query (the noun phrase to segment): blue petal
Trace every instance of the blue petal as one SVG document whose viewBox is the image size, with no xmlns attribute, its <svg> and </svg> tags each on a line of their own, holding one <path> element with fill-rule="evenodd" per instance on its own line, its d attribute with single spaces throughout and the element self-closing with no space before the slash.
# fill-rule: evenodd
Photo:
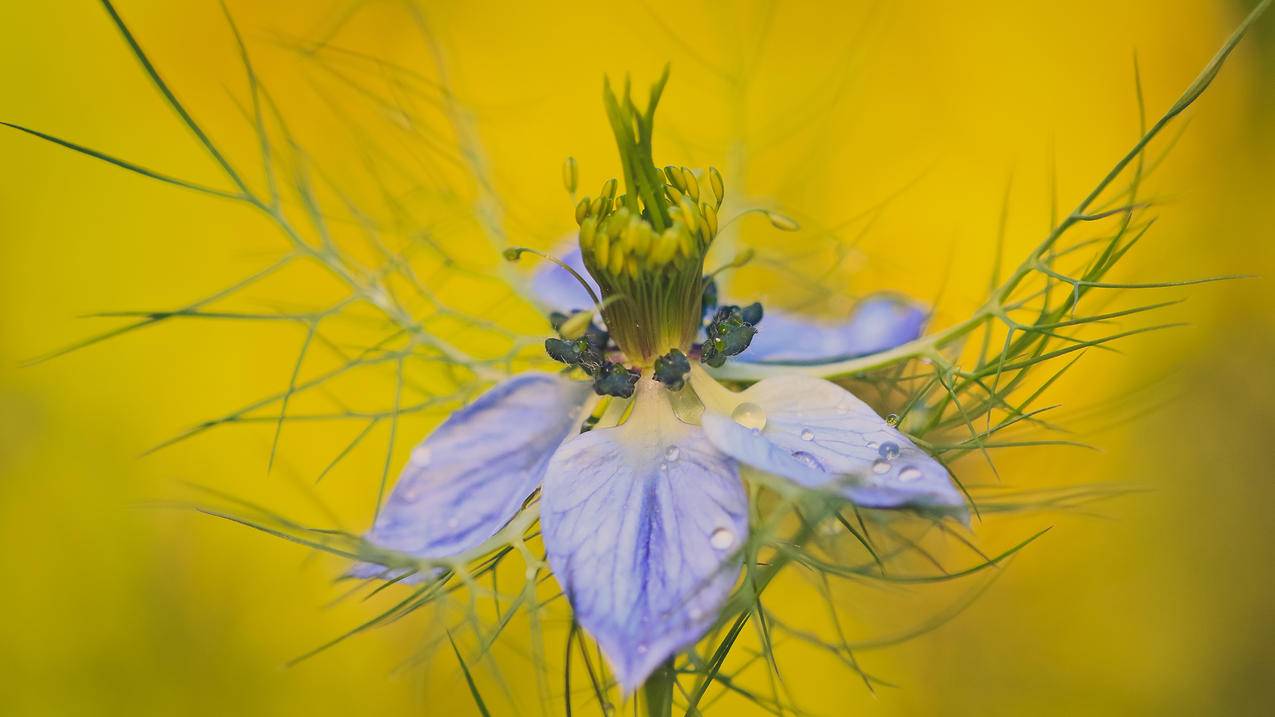
<svg viewBox="0 0 1275 717">
<path fill-rule="evenodd" d="M 597 640 L 625 691 L 641 685 L 650 673 L 673 654 L 696 641 L 712 625 L 738 577 L 741 549 L 747 534 L 747 498 L 735 462 L 716 451 L 698 427 L 679 422 L 673 414 L 662 386 L 643 378 L 632 416 L 620 427 L 590 431 L 566 441 L 550 462 L 542 495 L 541 522 L 548 559 L 573 608 L 576 621 Z"/>
<path fill-rule="evenodd" d="M 588 385 L 545 373 L 524 373 L 497 385 L 451 417 L 414 449 L 411 457 L 366 539 L 376 546 L 422 558 L 441 558 L 475 547 L 499 530 L 518 510 L 541 481 L 550 457 L 575 425 L 581 408 L 591 395 Z M 381 566 L 359 565 L 350 573 L 357 577 L 381 576 L 386 572 Z"/>
<path fill-rule="evenodd" d="M 540 302 L 550 309 L 564 312 L 592 307 L 593 302 L 588 293 L 576 278 L 558 264 L 543 260 L 530 279 L 530 287 L 532 292 Z M 554 255 L 573 269 L 585 279 L 597 294 L 599 289 L 586 271 L 578 244 L 573 241 L 569 249 Z"/>
<path fill-rule="evenodd" d="M 860 506 L 872 508 L 911 508 L 954 515 L 966 520 L 965 498 L 943 465 L 923 451 L 851 393 L 830 382 L 809 376 L 789 375 L 766 379 L 737 394 L 729 394 L 701 371 L 694 372 L 692 381 L 699 395 L 715 397 L 731 396 L 729 405 L 715 406 L 703 414 L 702 424 L 707 437 L 719 450 L 753 467 L 793 481 L 806 487 L 833 490 Z"/>
<path fill-rule="evenodd" d="M 916 339 L 921 335 L 929 315 L 922 307 L 897 296 L 881 294 L 862 299 L 848 320 L 840 323 L 816 320 L 780 311 L 767 310 L 749 349 L 735 359 L 740 361 L 805 363 L 835 360 L 877 353 Z"/>
</svg>

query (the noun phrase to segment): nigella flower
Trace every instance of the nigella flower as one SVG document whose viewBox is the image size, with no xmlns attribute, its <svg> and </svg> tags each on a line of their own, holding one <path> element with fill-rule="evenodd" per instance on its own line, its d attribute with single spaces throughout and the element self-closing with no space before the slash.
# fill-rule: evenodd
<svg viewBox="0 0 1275 717">
<path fill-rule="evenodd" d="M 560 334 L 545 341 L 548 354 L 567 367 L 562 373 L 529 372 L 507 379 L 452 416 L 417 448 L 367 538 L 372 545 L 425 559 L 445 560 L 484 544 L 518 513 L 538 489 L 541 531 L 547 558 L 581 626 L 597 640 L 624 689 L 632 690 L 680 650 L 695 642 L 713 623 L 739 577 L 749 526 L 748 494 L 740 472 L 745 469 L 869 508 L 913 510 L 965 518 L 965 503 L 945 468 L 859 399 L 835 383 L 798 373 L 776 375 L 737 391 L 717 381 L 710 371 L 728 359 L 807 364 L 880 351 L 917 337 L 927 316 L 921 308 L 896 296 L 870 296 L 844 324 L 817 323 L 789 314 L 762 311 L 761 304 L 716 306 L 703 261 L 717 233 L 724 186 L 715 169 L 699 178 L 685 168 L 656 169 L 651 152 L 652 120 L 662 81 L 644 113 L 607 91 L 608 112 L 620 148 L 626 193 L 614 178 L 577 206 L 578 247 L 531 281 Z M 391 569 L 369 563 L 354 568 L 358 577 L 391 576 Z"/>
</svg>

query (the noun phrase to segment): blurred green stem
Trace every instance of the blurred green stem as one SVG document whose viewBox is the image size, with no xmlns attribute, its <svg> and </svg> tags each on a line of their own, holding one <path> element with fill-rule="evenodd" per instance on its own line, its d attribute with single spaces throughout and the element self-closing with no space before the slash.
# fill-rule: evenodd
<svg viewBox="0 0 1275 717">
<path fill-rule="evenodd" d="M 645 700 L 648 717 L 672 717 L 672 700 L 675 676 L 672 657 L 652 673 L 643 686 L 643 693 Z"/>
</svg>

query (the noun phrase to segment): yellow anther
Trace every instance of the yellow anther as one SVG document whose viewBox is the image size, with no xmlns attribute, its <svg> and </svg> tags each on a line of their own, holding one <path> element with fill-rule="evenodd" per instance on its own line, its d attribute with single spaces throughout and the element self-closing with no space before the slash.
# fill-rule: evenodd
<svg viewBox="0 0 1275 717">
<path fill-rule="evenodd" d="M 604 204 L 605 205 L 609 206 L 609 200 L 600 196 L 595 198 L 590 205 L 589 213 L 593 215 L 601 215 Z"/>
<path fill-rule="evenodd" d="M 691 170 L 686 167 L 682 167 L 680 171 L 681 173 L 683 182 L 682 187 L 685 192 L 690 195 L 694 201 L 698 201 L 700 196 L 700 189 L 697 180 Z"/>
<path fill-rule="evenodd" d="M 681 211 L 684 224 L 692 231 L 699 226 L 700 218 L 694 204 L 689 197 L 683 196 L 679 202 L 679 207 Z"/>
<path fill-rule="evenodd" d="M 700 205 L 701 213 L 706 221 L 710 230 L 710 237 L 715 236 L 718 230 L 718 219 L 716 210 L 706 202 Z"/>
<path fill-rule="evenodd" d="M 610 250 L 610 238 L 604 233 L 598 231 L 593 238 L 593 242 L 592 247 L 596 265 L 600 267 L 605 267 L 608 265 Z"/>
<path fill-rule="evenodd" d="M 671 227 L 662 232 L 657 238 L 653 238 L 653 244 L 650 256 L 652 264 L 657 265 L 662 265 L 670 261 L 677 251 L 679 244 L 677 231 Z"/>
<path fill-rule="evenodd" d="M 614 245 L 609 247 L 609 255 L 607 263 L 607 271 L 614 276 L 618 276 L 620 272 L 624 269 L 625 259 L 625 254 L 621 246 Z"/>
<path fill-rule="evenodd" d="M 670 201 L 675 204 L 679 203 L 683 195 L 678 189 L 672 186 L 666 186 L 665 189 Z"/>
<path fill-rule="evenodd" d="M 791 217 L 785 214 L 768 209 L 765 213 L 770 222 L 774 227 L 783 231 L 796 231 L 800 229 L 799 223 Z"/>
<path fill-rule="evenodd" d="M 590 199 L 586 196 L 577 204 L 575 212 L 575 217 L 578 224 L 581 224 L 590 213 Z"/>
<path fill-rule="evenodd" d="M 669 184 L 675 187 L 681 188 L 681 176 L 679 168 L 672 165 L 664 166 L 664 173 L 668 180 Z"/>
<path fill-rule="evenodd" d="M 593 311 L 581 311 L 573 314 L 559 326 L 558 331 L 564 338 L 573 339 L 578 338 L 583 335 L 592 322 L 593 315 Z"/>
<path fill-rule="evenodd" d="M 634 216 L 632 216 L 622 230 L 622 245 L 625 251 L 630 253 L 634 252 L 638 244 L 638 236 L 640 233 L 641 220 Z"/>
<path fill-rule="evenodd" d="M 613 178 L 606 180 L 602 186 L 600 193 L 601 196 L 606 198 L 606 202 L 609 203 L 614 199 L 618 186 L 617 180 Z"/>
<path fill-rule="evenodd" d="M 592 243 L 597 227 L 597 220 L 593 217 L 586 217 L 581 224 L 579 237 L 582 250 L 589 251 L 592 247 Z"/>
<path fill-rule="evenodd" d="M 653 235 L 653 231 L 648 223 L 643 222 L 639 222 L 636 240 L 636 252 L 640 255 L 646 256 L 651 250 Z"/>
<path fill-rule="evenodd" d="M 694 257 L 696 253 L 695 248 L 695 240 L 684 227 L 678 233 L 678 248 L 683 257 L 690 258 Z"/>
<path fill-rule="evenodd" d="M 568 193 L 574 195 L 576 191 L 577 187 L 578 170 L 576 161 L 574 157 L 568 156 L 565 161 L 562 169 L 564 186 Z"/>
<path fill-rule="evenodd" d="M 724 198 L 724 183 L 720 172 L 714 167 L 710 167 L 708 171 L 715 202 L 715 209 L 720 209 L 722 203 Z"/>
</svg>

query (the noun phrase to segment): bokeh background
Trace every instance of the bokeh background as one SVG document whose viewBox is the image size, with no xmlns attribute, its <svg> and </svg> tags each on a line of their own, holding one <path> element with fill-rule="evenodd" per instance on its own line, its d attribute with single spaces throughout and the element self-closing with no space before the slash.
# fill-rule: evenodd
<svg viewBox="0 0 1275 717">
<path fill-rule="evenodd" d="M 316 489 L 313 475 L 358 428 L 336 423 L 285 435 L 281 462 L 267 475 L 270 425 L 230 426 L 141 459 L 137 454 L 186 427 L 286 386 L 303 328 L 228 322 L 168 323 L 28 368 L 20 362 L 114 324 L 80 316 L 102 311 L 177 307 L 222 287 L 281 254 L 279 233 L 251 211 L 152 182 L 9 131 L 0 137 L 0 713 L 9 714 L 468 714 L 474 710 L 450 657 L 404 664 L 430 627 L 426 619 L 372 631 L 294 668 L 285 662 L 372 613 L 359 601 L 332 606 L 340 563 L 210 517 L 154 504 L 181 496 L 185 481 L 218 487 L 292 514 L 324 516 L 355 531 L 367 523 L 385 446 L 354 455 Z M 770 197 L 808 222 L 840 223 L 892 196 L 843 268 L 857 291 L 893 287 L 929 300 L 945 285 L 939 321 L 974 306 L 986 284 L 1005 185 L 1013 176 L 1006 256 L 1020 255 L 1048 230 L 1052 192 L 1069 208 L 1135 140 L 1138 124 L 1132 59 L 1136 53 L 1149 112 L 1163 112 L 1209 58 L 1251 3 L 1207 0 L 1083 2 L 663 4 L 611 10 L 604 4 L 427 3 L 422 9 L 460 100 L 469 108 L 514 240 L 549 247 L 572 226 L 558 175 L 563 156 L 577 155 L 586 192 L 615 171 L 598 97 L 601 74 L 631 71 L 642 85 L 673 61 L 657 160 L 730 165 L 748 195 Z M 1148 489 L 1074 514 L 1028 514 L 975 527 L 981 545 L 1000 549 L 1046 525 L 1054 526 L 957 619 L 907 644 L 862 655 L 873 672 L 897 685 L 872 695 L 845 669 L 800 648 L 782 654 L 793 695 L 814 714 L 1265 714 L 1275 695 L 1275 631 L 1271 446 L 1275 425 L 1275 288 L 1275 15 L 1236 52 L 1152 182 L 1161 220 L 1121 273 L 1135 281 L 1239 273 L 1257 278 L 1162 294 L 1188 300 L 1167 313 L 1187 327 L 1126 341 L 1118 355 L 1092 351 L 1058 389 L 1058 400 L 1075 410 L 1073 428 L 1103 452 L 1037 449 L 997 457 L 1005 482 L 1027 488 L 1115 481 Z M 217 184 L 215 169 L 153 91 L 102 10 L 92 3 L 0 3 L 0 119 L 39 128 L 183 177 Z M 368 142 L 336 128 L 322 92 L 353 94 L 295 47 L 318 40 L 437 77 L 438 64 L 399 2 L 229 2 L 266 83 L 319 160 L 353 162 Z M 120 0 L 118 8 L 178 93 L 234 156 L 251 159 L 254 139 L 241 111 L 243 72 L 217 2 Z M 868 591 L 851 610 L 865 639 L 948 600 Z M 302 275 L 246 298 L 260 306 L 317 301 L 328 288 Z M 439 222 L 439 242 L 483 247 L 465 222 Z M 438 415 L 404 421 L 397 462 Z M 455 169 L 443 175 L 464 205 L 478 190 Z M 449 297 L 475 311 L 487 302 L 473 286 Z M 779 242 L 759 226 L 746 240 Z M 531 684 L 514 670 L 513 690 Z"/>
</svg>

